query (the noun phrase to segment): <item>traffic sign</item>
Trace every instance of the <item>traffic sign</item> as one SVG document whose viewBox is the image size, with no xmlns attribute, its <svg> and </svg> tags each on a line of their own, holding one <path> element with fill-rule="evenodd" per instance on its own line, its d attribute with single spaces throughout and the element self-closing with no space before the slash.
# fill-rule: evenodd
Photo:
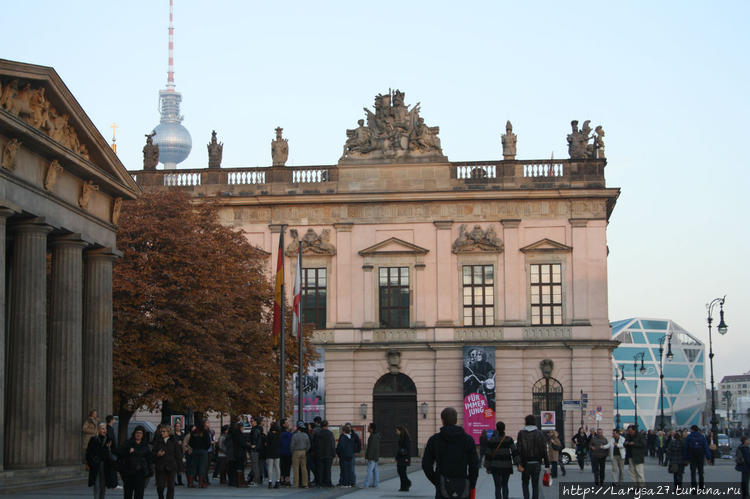
<svg viewBox="0 0 750 499">
<path fill-rule="evenodd" d="M 581 405 L 579 400 L 563 400 L 562 402 L 563 410 L 580 410 L 580 405 Z"/>
</svg>

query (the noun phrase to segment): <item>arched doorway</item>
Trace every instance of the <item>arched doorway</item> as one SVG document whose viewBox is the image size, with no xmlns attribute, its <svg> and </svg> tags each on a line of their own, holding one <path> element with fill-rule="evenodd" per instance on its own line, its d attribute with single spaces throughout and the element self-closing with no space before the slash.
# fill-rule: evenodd
<svg viewBox="0 0 750 499">
<path fill-rule="evenodd" d="M 395 431 L 396 425 L 402 425 L 407 428 L 411 438 L 412 456 L 416 456 L 417 442 L 417 393 L 415 384 L 408 375 L 400 374 L 384 374 L 375 384 L 373 390 L 373 420 L 381 436 L 380 450 L 381 456 L 395 456 L 397 448 L 397 437 Z"/>
<path fill-rule="evenodd" d="M 543 377 L 534 384 L 532 390 L 533 410 L 533 414 L 537 419 L 538 425 L 541 425 L 541 411 L 554 411 L 555 415 L 556 431 L 558 432 L 561 442 L 565 442 L 563 412 L 562 408 L 563 392 L 562 386 L 556 379 L 549 377 Z"/>
</svg>

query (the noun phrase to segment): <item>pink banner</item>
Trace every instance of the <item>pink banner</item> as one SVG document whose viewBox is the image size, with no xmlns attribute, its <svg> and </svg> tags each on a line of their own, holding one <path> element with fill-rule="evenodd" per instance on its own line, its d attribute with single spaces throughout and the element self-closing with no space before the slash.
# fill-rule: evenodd
<svg viewBox="0 0 750 499">
<path fill-rule="evenodd" d="M 489 407 L 487 400 L 485 396 L 477 393 L 471 393 L 464 398 L 464 429 L 474 440 L 476 444 L 479 444 L 479 439 L 483 430 L 495 430 L 495 413 L 493 409 Z"/>
</svg>

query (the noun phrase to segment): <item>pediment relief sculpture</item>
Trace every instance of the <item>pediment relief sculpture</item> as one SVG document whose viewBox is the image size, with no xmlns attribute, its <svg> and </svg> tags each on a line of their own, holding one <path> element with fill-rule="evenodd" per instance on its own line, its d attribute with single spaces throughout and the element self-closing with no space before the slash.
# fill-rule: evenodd
<svg viewBox="0 0 750 499">
<path fill-rule="evenodd" d="M 18 140 L 14 138 L 7 142 L 3 150 L 2 155 L 2 167 L 12 171 L 16 165 L 16 158 L 18 150 L 21 144 Z"/>
<path fill-rule="evenodd" d="M 319 235 L 310 227 L 301 239 L 298 232 L 295 228 L 290 230 L 293 239 L 284 252 L 288 256 L 296 256 L 299 250 L 299 243 L 302 243 L 302 254 L 308 254 L 325 255 L 332 256 L 336 254 L 336 248 L 330 241 L 330 229 L 323 229 Z"/>
<path fill-rule="evenodd" d="M 454 242 L 452 248 L 453 253 L 484 252 L 501 252 L 503 249 L 503 243 L 498 237 L 493 226 L 489 226 L 487 230 L 483 230 L 480 225 L 475 225 L 471 232 L 466 231 L 466 224 L 462 224 L 459 228 L 459 236 Z"/>
<path fill-rule="evenodd" d="M 114 199 L 113 204 L 111 216 L 111 220 L 113 225 L 117 225 L 119 220 L 122 204 L 123 198 L 119 197 Z"/>
<path fill-rule="evenodd" d="M 359 119 L 357 128 L 346 130 L 347 138 L 341 160 L 408 160 L 412 158 L 435 158 L 441 160 L 447 160 L 443 154 L 439 137 L 439 127 L 428 127 L 419 115 L 420 106 L 418 102 L 412 109 L 404 103 L 405 93 L 397 90 L 384 94 L 378 94 L 375 98 L 375 113 L 364 107 L 367 120 Z"/>
<path fill-rule="evenodd" d="M 45 95 L 45 87 L 32 88 L 30 83 L 21 84 L 18 80 L 14 79 L 9 81 L 0 82 L 0 108 L 21 119 L 30 125 L 42 131 L 59 143 L 85 159 L 89 160 L 89 154 L 85 145 L 80 142 L 77 132 L 69 122 L 69 115 L 59 111 L 49 103 Z"/>
<path fill-rule="evenodd" d="M 82 184 L 82 189 L 81 194 L 78 201 L 79 206 L 84 209 L 87 209 L 90 199 L 92 192 L 99 190 L 98 186 L 94 184 L 92 180 L 90 180 Z"/>
</svg>

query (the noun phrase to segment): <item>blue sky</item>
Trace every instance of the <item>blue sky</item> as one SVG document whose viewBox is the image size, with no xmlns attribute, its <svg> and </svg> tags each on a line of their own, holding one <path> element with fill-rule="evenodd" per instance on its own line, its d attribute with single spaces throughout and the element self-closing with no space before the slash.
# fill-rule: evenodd
<svg viewBox="0 0 750 499">
<path fill-rule="evenodd" d="M 193 136 L 193 151 L 182 167 L 205 167 L 211 130 L 225 143 L 223 166 L 269 165 L 274 128 L 281 125 L 290 144 L 290 165 L 335 164 L 341 154 L 346 128 L 353 128 L 375 95 L 394 87 L 406 92 L 406 104 L 420 103 L 426 124 L 439 127 L 443 148 L 450 160 L 483 160 L 501 157 L 500 135 L 509 118 L 518 136 L 519 159 L 564 158 L 571 119 L 590 120 L 606 129 L 607 185 L 623 188 L 608 229 L 610 320 L 639 316 L 670 318 L 707 342 L 705 303 L 725 293 L 728 336 L 714 338 L 717 378 L 750 370 L 748 236 L 739 201 L 749 190 L 745 122 L 750 115 L 748 33 L 750 3 L 741 1 L 547 2 L 267 2 L 175 0 L 175 82 L 183 97 L 184 124 Z M 118 154 L 128 169 L 141 169 L 144 135 L 158 124 L 158 92 L 166 83 L 168 1 L 39 1 L 3 4 L 0 57 L 54 67 L 105 137 L 111 137 L 110 123 L 117 122 Z"/>
</svg>

